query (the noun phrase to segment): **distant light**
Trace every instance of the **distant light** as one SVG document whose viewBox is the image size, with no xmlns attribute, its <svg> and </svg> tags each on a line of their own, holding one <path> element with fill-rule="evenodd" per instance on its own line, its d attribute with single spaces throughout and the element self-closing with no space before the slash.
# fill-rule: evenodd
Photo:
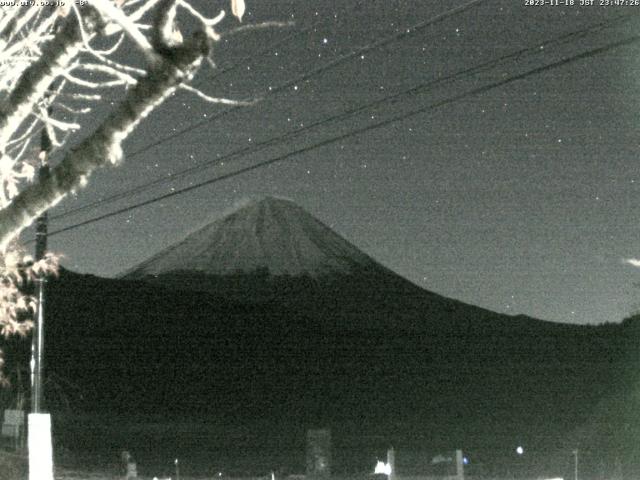
<svg viewBox="0 0 640 480">
<path fill-rule="evenodd" d="M 375 474 L 382 474 L 391 475 L 392 471 L 391 469 L 391 465 L 387 463 L 378 460 L 374 471 Z"/>
<path fill-rule="evenodd" d="M 468 465 L 469 464 L 469 460 L 468 457 L 463 457 L 463 463 L 464 465 Z"/>
<path fill-rule="evenodd" d="M 516 449 L 516 453 L 519 455 L 522 455 L 524 452 L 524 450 L 522 446 L 518 446 Z"/>
<path fill-rule="evenodd" d="M 635 258 L 628 258 L 630 259 L 625 259 L 624 262 L 629 264 L 635 267 L 640 267 L 640 260 Z"/>
<path fill-rule="evenodd" d="M 440 454 L 432 458 L 431 463 L 434 464 L 445 463 L 449 463 L 453 462 L 453 458 L 449 457 L 446 457 Z"/>
</svg>

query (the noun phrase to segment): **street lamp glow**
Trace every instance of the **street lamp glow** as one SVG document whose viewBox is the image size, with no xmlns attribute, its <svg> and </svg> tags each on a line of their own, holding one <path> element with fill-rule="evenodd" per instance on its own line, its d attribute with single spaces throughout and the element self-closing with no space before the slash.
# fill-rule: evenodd
<svg viewBox="0 0 640 480">
<path fill-rule="evenodd" d="M 516 453 L 519 455 L 522 455 L 524 452 L 524 450 L 522 446 L 518 446 L 516 449 Z"/>
<path fill-rule="evenodd" d="M 384 475 L 390 476 L 392 472 L 391 464 L 380 461 L 377 461 L 377 463 L 374 472 L 376 474 L 386 474 Z"/>
</svg>

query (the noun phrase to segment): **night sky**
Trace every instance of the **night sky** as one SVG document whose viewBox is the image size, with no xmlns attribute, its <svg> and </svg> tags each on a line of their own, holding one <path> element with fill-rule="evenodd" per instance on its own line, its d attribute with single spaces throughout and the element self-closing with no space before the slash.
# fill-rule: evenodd
<svg viewBox="0 0 640 480">
<path fill-rule="evenodd" d="M 428 290 L 500 312 L 574 323 L 616 322 L 640 308 L 640 271 L 628 259 L 640 258 L 638 198 L 640 191 L 637 151 L 640 144 L 640 40 L 547 69 L 540 68 L 640 34 L 640 6 L 576 6 L 525 6 L 525 0 L 486 0 L 425 27 L 432 18 L 471 2 L 447 0 L 285 1 L 248 0 L 244 23 L 278 20 L 296 22 L 293 27 L 237 33 L 216 44 L 213 57 L 220 70 L 203 69 L 193 83 L 210 95 L 241 99 L 262 98 L 257 104 L 220 114 L 230 107 L 207 104 L 192 94 L 181 91 L 160 108 L 126 141 L 124 165 L 95 173 L 86 189 L 53 209 L 52 231 L 221 175 L 388 120 L 385 125 L 288 157 L 283 161 L 50 237 L 50 248 L 65 255 L 63 265 L 74 270 L 113 277 L 250 198 L 273 195 L 292 199 L 378 261 Z M 380 102 L 345 119 L 324 122 L 286 140 L 250 154 L 227 158 L 231 153 L 396 94 L 389 103 Z M 160 178 L 168 180 L 151 189 L 63 217 L 57 215 Z M 213 15 L 228 2 L 203 1 L 195 5 Z M 176 172 L 207 162 L 209 167 L 171 181 Z M 190 130 L 154 146 L 148 146 L 186 128 Z M 222 29 L 239 26 L 229 14 Z M 397 35 L 418 24 L 424 26 L 403 36 Z M 305 74 L 308 78 L 280 88 Z M 115 101 L 121 91 L 105 95 Z M 396 34 L 396 40 L 374 46 Z M 410 94 L 396 95 L 421 86 Z"/>
</svg>

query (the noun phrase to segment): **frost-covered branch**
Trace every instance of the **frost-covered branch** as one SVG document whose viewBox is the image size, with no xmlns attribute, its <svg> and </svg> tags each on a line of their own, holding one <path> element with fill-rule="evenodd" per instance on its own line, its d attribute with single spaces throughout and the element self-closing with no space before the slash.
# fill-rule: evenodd
<svg viewBox="0 0 640 480">
<path fill-rule="evenodd" d="M 162 61 L 151 68 L 146 77 L 140 80 L 136 86 L 129 91 L 125 99 L 97 130 L 76 147 L 53 169 L 49 178 L 42 182 L 29 186 L 13 199 L 10 205 L 0 212 L 0 249 L 4 249 L 19 231 L 27 226 L 39 215 L 52 205 L 56 204 L 68 193 L 84 185 L 92 172 L 97 168 L 109 163 L 116 164 L 122 159 L 121 143 L 145 117 L 174 91 L 183 82 L 191 78 L 204 56 L 208 55 L 210 45 L 207 37 L 201 33 L 196 33 L 189 42 L 171 50 L 171 54 L 165 53 Z"/>
<path fill-rule="evenodd" d="M 36 261 L 27 256 L 17 243 L 18 234 L 41 214 L 72 192 L 84 185 L 94 170 L 108 164 L 118 164 L 123 158 L 122 143 L 146 117 L 176 90 L 182 88 L 211 103 L 242 105 L 253 103 L 219 98 L 191 87 L 189 83 L 204 60 L 214 65 L 210 55 L 211 45 L 225 33 L 216 31 L 225 17 L 225 11 L 217 7 L 213 12 L 200 13 L 186 0 L 88 0 L 88 5 L 80 7 L 74 2 L 68 2 L 69 8 L 20 8 L 0 9 L 0 336 L 25 335 L 31 327 L 31 316 L 35 308 L 35 300 L 22 289 L 30 280 L 57 270 L 57 256 L 49 255 Z M 104 101 L 103 94 L 110 87 L 122 92 L 121 101 L 108 103 L 113 109 L 91 122 L 81 122 L 79 117 L 105 109 L 91 109 L 95 102 Z M 198 31 L 185 41 L 178 23 L 178 10 L 195 21 Z M 51 149 L 57 151 L 55 164 L 49 174 L 34 181 L 36 168 L 47 163 Z M 230 4 L 232 14 L 240 21 L 245 13 L 244 0 L 213 0 Z M 68 150 L 64 150 L 67 138 L 83 138 Z M 4 382 L 2 353 L 0 349 L 0 383 Z M 99 125 L 86 133 L 87 124 Z M 244 26 L 232 33 L 248 30 Z"/>
<path fill-rule="evenodd" d="M 149 0 L 151 1 L 144 2 L 142 6 L 137 10 L 133 12 L 129 15 L 131 21 L 136 22 L 143 18 L 144 15 L 151 10 L 157 5 L 160 0 Z M 139 3 L 137 0 L 136 1 L 128 2 L 127 6 L 130 6 Z"/>
<path fill-rule="evenodd" d="M 244 0 L 231 0 L 231 2 L 232 14 L 241 21 L 244 14 L 246 8 Z"/>
<path fill-rule="evenodd" d="M 82 42 L 78 21 L 68 16 L 63 26 L 51 41 L 43 47 L 41 57 L 25 70 L 11 93 L 0 105 L 0 148 L 5 145 L 15 130 L 17 130 L 27 116 L 31 114 L 34 105 L 43 97 L 50 85 L 58 75 L 62 74 L 72 60 L 79 52 Z M 85 9 L 85 29 L 94 32 L 98 30 L 101 24 L 101 18 L 91 9 Z"/>
<path fill-rule="evenodd" d="M 127 36 L 132 39 L 134 43 L 142 52 L 149 62 L 153 63 L 156 59 L 155 52 L 150 43 L 138 28 L 138 27 L 121 9 L 116 7 L 113 3 L 102 0 L 88 0 L 89 3 L 105 17 L 119 25 Z"/>
<path fill-rule="evenodd" d="M 272 28 L 282 28 L 291 27 L 295 26 L 295 22 L 266 21 L 257 24 L 245 25 L 232 29 L 224 33 L 224 37 L 228 37 L 233 35 L 245 33 L 257 30 Z"/>
<path fill-rule="evenodd" d="M 178 5 L 184 8 L 194 17 L 199 21 L 204 28 L 205 33 L 212 39 L 216 41 L 220 39 L 220 36 L 214 31 L 213 27 L 220 23 L 225 16 L 225 12 L 221 11 L 216 17 L 209 19 L 205 17 L 201 14 L 194 8 L 188 3 L 184 1 L 180 1 Z"/>
<path fill-rule="evenodd" d="M 89 72 L 101 73 L 114 78 L 122 82 L 122 84 L 129 85 L 135 85 L 137 82 L 137 80 L 129 74 L 125 73 L 110 65 L 101 64 L 97 63 L 79 63 L 79 69 L 84 71 Z"/>
<path fill-rule="evenodd" d="M 185 84 L 181 84 L 179 88 L 183 90 L 187 91 L 196 95 L 203 100 L 209 103 L 218 104 L 238 106 L 248 106 L 252 105 L 256 103 L 256 101 L 248 101 L 234 100 L 225 98 L 215 97 L 210 96 L 199 90 L 189 85 Z"/>
</svg>

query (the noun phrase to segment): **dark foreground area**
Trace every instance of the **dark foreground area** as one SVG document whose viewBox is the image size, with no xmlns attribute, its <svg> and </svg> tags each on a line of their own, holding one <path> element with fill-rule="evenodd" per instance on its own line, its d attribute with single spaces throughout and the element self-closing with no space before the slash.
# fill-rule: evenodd
<svg viewBox="0 0 640 480">
<path fill-rule="evenodd" d="M 197 477 L 249 477 L 270 478 L 272 472 L 281 478 L 305 474 L 306 434 L 303 426 L 262 424 L 231 427 L 209 418 L 171 422 L 159 417 L 122 418 L 102 416 L 60 419 L 54 420 L 57 464 L 71 470 L 109 472 L 118 472 L 121 450 L 128 450 L 137 461 L 139 474 L 145 477 L 175 477 L 175 459 L 179 460 L 181 475 Z M 397 425 L 395 431 L 390 424 L 383 428 L 365 430 L 354 425 L 341 427 L 332 427 L 331 463 L 333 476 L 365 476 L 373 473 L 377 461 L 386 459 L 387 448 L 393 447 L 396 453 L 397 473 L 406 476 L 446 476 L 455 474 L 455 464 L 449 461 L 434 463 L 436 457 L 452 458 L 454 449 L 462 448 L 467 459 L 466 474 L 475 478 L 508 478 L 515 479 L 574 478 L 573 445 L 545 438 L 532 439 L 524 430 L 523 435 L 529 441 L 518 444 L 516 440 L 508 447 L 497 449 L 491 445 L 480 445 L 471 438 L 467 444 L 456 445 L 443 440 L 436 444 L 434 432 L 425 431 L 406 436 L 407 426 Z M 582 442 L 580 453 L 580 478 L 634 478 L 635 465 L 626 456 L 633 452 L 621 450 L 614 463 L 608 463 L 602 452 Z M 515 449 L 523 445 L 524 453 L 520 456 Z"/>
<path fill-rule="evenodd" d="M 427 292 L 384 270 L 322 280 L 278 278 L 263 275 L 208 279 L 218 293 L 162 285 L 162 277 L 151 282 L 104 279 L 63 271 L 59 279 L 49 283 L 45 397 L 53 418 L 55 448 L 65 461 L 110 466 L 126 448 L 138 459 L 141 468 L 170 469 L 175 458 L 184 459 L 185 471 L 261 475 L 271 471 L 304 472 L 304 436 L 307 428 L 330 428 L 332 432 L 335 474 L 368 472 L 389 446 L 397 447 L 399 467 L 422 474 L 433 456 L 459 448 L 469 454 L 471 471 L 480 476 L 504 476 L 516 470 L 547 478 L 571 475 L 573 449 L 581 449 L 581 478 L 627 478 L 640 467 L 638 451 L 640 398 L 640 320 L 632 318 L 621 324 L 594 326 L 563 325 L 519 316 L 500 315 Z M 28 365 L 28 342 L 15 343 L 15 356 Z M 526 451 L 522 457 L 513 453 L 520 444 Z M 245 292 L 262 291 L 261 296 L 244 297 Z"/>
<path fill-rule="evenodd" d="M 53 417 L 54 439 L 61 465 L 95 466 L 107 470 L 117 464 L 121 450 L 129 450 L 138 461 L 141 474 L 155 476 L 169 474 L 177 457 L 184 466 L 184 474 L 250 476 L 279 472 L 284 475 L 304 473 L 305 432 L 312 428 L 329 428 L 332 433 L 332 470 L 337 476 L 369 473 L 390 446 L 396 447 L 399 473 L 430 474 L 432 457 L 461 448 L 468 456 L 470 475 L 486 478 L 503 477 L 572 478 L 574 449 L 580 451 L 581 479 L 631 479 L 640 466 L 637 440 L 640 436 L 640 318 L 631 318 L 620 324 L 589 326 L 558 324 L 520 316 L 500 315 L 422 289 L 376 265 L 324 277 L 270 275 L 268 271 L 220 276 L 185 272 L 140 279 L 106 279 L 62 270 L 60 278 L 48 281 L 45 400 Z M 15 340 L 6 352 L 15 390 L 3 393 L 3 405 L 14 405 L 24 391 L 30 342 Z M 519 445 L 524 448 L 524 455 L 514 453 Z"/>
</svg>

